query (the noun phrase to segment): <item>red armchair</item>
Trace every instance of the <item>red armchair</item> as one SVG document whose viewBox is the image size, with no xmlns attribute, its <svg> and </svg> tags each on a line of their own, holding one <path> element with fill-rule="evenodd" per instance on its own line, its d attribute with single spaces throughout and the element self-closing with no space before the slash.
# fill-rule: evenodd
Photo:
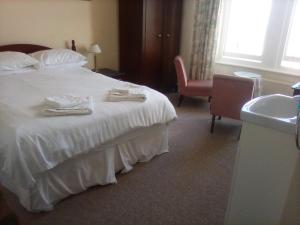
<svg viewBox="0 0 300 225">
<path fill-rule="evenodd" d="M 184 98 L 184 96 L 192 97 L 194 96 L 198 96 L 209 97 L 209 100 L 210 99 L 212 91 L 212 81 L 210 80 L 188 80 L 187 78 L 185 69 L 183 61 L 181 57 L 177 56 L 176 58 L 175 56 L 174 62 L 176 70 L 178 83 L 178 91 L 180 96 L 179 97 L 178 106 L 180 106 Z"/>
<path fill-rule="evenodd" d="M 253 93 L 253 89 L 254 83 L 252 79 L 238 77 L 234 76 L 222 75 L 214 75 L 213 80 L 212 96 L 211 107 L 212 120 L 211 127 L 211 134 L 214 130 L 215 121 L 215 117 L 219 116 L 220 119 L 222 116 L 238 120 L 240 120 L 240 112 L 243 105 L 248 101 L 252 99 Z"/>
</svg>

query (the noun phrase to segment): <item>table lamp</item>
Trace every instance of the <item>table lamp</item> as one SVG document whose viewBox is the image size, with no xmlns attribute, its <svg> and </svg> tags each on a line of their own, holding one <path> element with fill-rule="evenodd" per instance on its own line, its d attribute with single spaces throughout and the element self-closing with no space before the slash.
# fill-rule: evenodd
<svg viewBox="0 0 300 225">
<path fill-rule="evenodd" d="M 102 52 L 100 46 L 97 44 L 92 44 L 90 47 L 88 52 L 94 54 L 94 71 L 96 71 L 97 67 L 96 55 Z"/>
</svg>

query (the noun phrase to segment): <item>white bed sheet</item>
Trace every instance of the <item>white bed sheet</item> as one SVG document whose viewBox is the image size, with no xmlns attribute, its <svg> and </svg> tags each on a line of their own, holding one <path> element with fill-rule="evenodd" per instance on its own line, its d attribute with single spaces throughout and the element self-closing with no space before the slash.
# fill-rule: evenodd
<svg viewBox="0 0 300 225">
<path fill-rule="evenodd" d="M 12 192 L 17 194 L 20 202 L 27 210 L 34 212 L 47 211 L 52 210 L 55 204 L 61 200 L 67 197 L 81 192 L 92 186 L 99 185 L 104 185 L 113 183 L 117 183 L 115 173 L 119 171 L 123 173 L 129 172 L 133 169 L 133 165 L 138 162 L 147 162 L 157 155 L 168 152 L 168 130 L 167 125 L 159 124 L 146 128 L 140 128 L 134 131 L 128 133 L 94 149 L 86 154 L 81 154 L 71 158 L 51 169 L 36 175 L 36 182 L 34 186 L 29 189 L 13 186 L 7 178 L 2 185 Z"/>
<path fill-rule="evenodd" d="M 59 68 L 4 76 L 0 76 L 0 180 L 9 179 L 13 186 L 28 189 L 34 187 L 37 175 L 54 167 L 68 159 L 80 154 L 88 152 L 103 144 L 138 128 L 167 123 L 175 119 L 176 115 L 175 109 L 166 97 L 157 91 L 144 87 L 144 90 L 147 94 L 147 99 L 144 103 L 136 102 L 105 102 L 105 97 L 108 90 L 112 88 L 122 88 L 127 83 L 101 75 L 92 72 L 84 68 L 71 68 L 67 69 Z M 93 96 L 95 101 L 95 110 L 93 115 L 60 117 L 44 117 L 39 115 L 39 106 L 46 96 L 70 94 L 86 96 Z"/>
<path fill-rule="evenodd" d="M 37 70 L 32 67 L 26 67 L 18 70 L 0 70 L 0 76 L 9 75 L 19 74 L 22 73 L 34 72 Z"/>
</svg>

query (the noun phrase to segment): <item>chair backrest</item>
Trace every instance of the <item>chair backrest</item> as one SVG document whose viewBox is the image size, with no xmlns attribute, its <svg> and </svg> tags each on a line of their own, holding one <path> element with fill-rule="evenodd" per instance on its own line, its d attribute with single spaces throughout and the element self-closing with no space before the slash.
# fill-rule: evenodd
<svg viewBox="0 0 300 225">
<path fill-rule="evenodd" d="M 211 107 L 211 114 L 227 117 L 234 119 L 240 119 L 240 112 L 243 105 L 248 101 L 252 99 L 254 82 L 252 79 L 226 75 L 214 75 L 213 80 L 212 98 Z"/>
<path fill-rule="evenodd" d="M 177 76 L 178 84 L 179 94 L 187 85 L 187 79 L 186 72 L 182 58 L 180 56 L 176 56 L 174 60 L 175 67 Z"/>
</svg>

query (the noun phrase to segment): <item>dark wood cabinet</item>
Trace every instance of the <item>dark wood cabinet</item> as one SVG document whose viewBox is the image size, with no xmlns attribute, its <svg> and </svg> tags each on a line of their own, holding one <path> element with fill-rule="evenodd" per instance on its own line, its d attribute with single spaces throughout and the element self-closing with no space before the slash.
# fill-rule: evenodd
<svg viewBox="0 0 300 225">
<path fill-rule="evenodd" d="M 176 86 L 176 75 L 173 61 L 175 56 L 179 54 L 180 35 L 181 25 L 182 0 L 119 0 L 119 36 L 120 58 L 120 71 L 126 72 L 126 80 L 147 85 L 156 89 L 163 90 L 175 90 Z"/>
</svg>

